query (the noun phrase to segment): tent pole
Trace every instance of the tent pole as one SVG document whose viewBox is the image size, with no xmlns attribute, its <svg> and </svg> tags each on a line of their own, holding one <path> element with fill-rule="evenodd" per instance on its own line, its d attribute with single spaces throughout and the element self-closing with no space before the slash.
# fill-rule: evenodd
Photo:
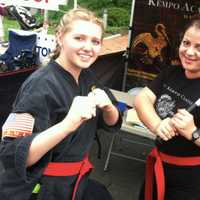
<svg viewBox="0 0 200 200">
<path fill-rule="evenodd" d="M 125 62 L 125 66 L 123 75 L 122 90 L 123 91 L 127 90 L 126 89 L 126 83 L 127 73 L 129 61 L 129 58 L 131 46 L 131 42 L 133 27 L 133 18 L 134 14 L 135 2 L 137 0 L 132 0 L 132 3 L 131 12 L 129 25 L 128 34 L 128 46 L 125 53 L 124 52 Z"/>
</svg>

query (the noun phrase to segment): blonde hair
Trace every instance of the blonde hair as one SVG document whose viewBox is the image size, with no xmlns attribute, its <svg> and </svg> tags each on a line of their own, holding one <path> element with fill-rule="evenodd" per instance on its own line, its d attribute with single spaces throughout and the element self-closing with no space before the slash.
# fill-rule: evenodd
<svg viewBox="0 0 200 200">
<path fill-rule="evenodd" d="M 84 8 L 79 8 L 77 9 L 73 9 L 64 14 L 60 21 L 60 22 L 56 29 L 56 34 L 59 33 L 59 32 L 64 34 L 70 31 L 71 29 L 71 25 L 74 21 L 79 20 L 83 20 L 91 22 L 96 24 L 100 26 L 102 30 L 103 33 L 104 31 L 104 25 L 102 19 L 96 16 L 96 14 L 91 11 L 88 10 Z M 57 44 L 52 56 L 52 59 L 56 59 L 59 56 L 60 52 L 60 47 L 58 43 Z M 102 33 L 102 37 L 103 39 L 103 35 Z"/>
</svg>

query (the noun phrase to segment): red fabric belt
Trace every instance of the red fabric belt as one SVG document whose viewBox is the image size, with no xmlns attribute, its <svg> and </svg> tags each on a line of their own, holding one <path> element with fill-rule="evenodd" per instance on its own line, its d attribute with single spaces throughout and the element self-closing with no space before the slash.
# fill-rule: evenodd
<svg viewBox="0 0 200 200">
<path fill-rule="evenodd" d="M 88 159 L 87 155 L 82 161 L 76 162 L 50 162 L 45 169 L 43 173 L 43 175 L 52 176 L 69 176 L 78 175 L 78 176 L 73 192 L 72 200 L 75 200 L 76 193 L 81 179 L 86 173 L 90 171 L 93 167 L 89 160 Z"/>
<path fill-rule="evenodd" d="M 157 189 L 157 200 L 164 200 L 165 194 L 165 180 L 163 166 L 162 162 L 163 162 L 174 165 L 181 166 L 193 166 L 200 165 L 200 156 L 186 157 L 180 157 L 172 156 L 159 152 L 156 147 L 154 148 L 153 148 L 149 155 L 148 155 L 146 164 L 146 168 L 145 193 L 145 200 L 152 200 L 153 198 L 153 181 L 154 177 L 153 175 L 155 174 L 156 185 Z"/>
</svg>

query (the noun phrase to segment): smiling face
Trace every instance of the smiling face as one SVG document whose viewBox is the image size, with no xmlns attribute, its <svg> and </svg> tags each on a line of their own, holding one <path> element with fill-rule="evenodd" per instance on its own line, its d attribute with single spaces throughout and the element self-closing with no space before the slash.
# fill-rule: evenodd
<svg viewBox="0 0 200 200">
<path fill-rule="evenodd" d="M 84 20 L 76 20 L 71 23 L 71 24 L 68 32 L 64 33 L 58 33 L 58 38 L 57 36 L 58 43 L 60 47 L 60 54 L 57 60 L 63 67 L 69 71 L 75 71 L 79 72 L 83 69 L 88 68 L 97 58 L 101 50 L 102 42 L 102 36 L 103 32 L 101 26 L 93 22 Z"/>
<path fill-rule="evenodd" d="M 184 35 L 179 48 L 179 55 L 182 65 L 185 70 L 185 73 L 188 78 L 199 78 L 200 76 L 200 30 L 199 28 L 195 26 L 191 26 L 191 27 L 187 29 Z"/>
</svg>

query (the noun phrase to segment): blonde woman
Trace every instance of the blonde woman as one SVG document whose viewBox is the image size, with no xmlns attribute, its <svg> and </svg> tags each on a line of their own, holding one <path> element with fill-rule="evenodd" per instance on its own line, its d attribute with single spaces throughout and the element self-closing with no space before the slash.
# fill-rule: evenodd
<svg viewBox="0 0 200 200">
<path fill-rule="evenodd" d="M 102 128 L 115 132 L 121 125 L 121 117 L 117 108 L 113 103 L 114 98 L 109 91 L 100 84 L 89 69 L 91 65 L 97 58 L 101 50 L 103 33 L 103 22 L 91 12 L 85 9 L 72 10 L 65 14 L 61 20 L 56 31 L 57 44 L 57 48 L 53 57 L 46 67 L 40 69 L 33 73 L 25 82 L 19 91 L 13 106 L 12 112 L 4 124 L 2 134 L 3 136 L 0 151 L 0 158 L 5 170 L 0 176 L 0 196 L 8 200 L 25 200 L 32 199 L 49 200 L 112 199 L 107 190 L 100 183 L 87 179 L 92 166 L 88 159 L 89 150 L 93 142 L 96 130 Z M 36 194 L 31 194 L 33 190 Z"/>
</svg>

